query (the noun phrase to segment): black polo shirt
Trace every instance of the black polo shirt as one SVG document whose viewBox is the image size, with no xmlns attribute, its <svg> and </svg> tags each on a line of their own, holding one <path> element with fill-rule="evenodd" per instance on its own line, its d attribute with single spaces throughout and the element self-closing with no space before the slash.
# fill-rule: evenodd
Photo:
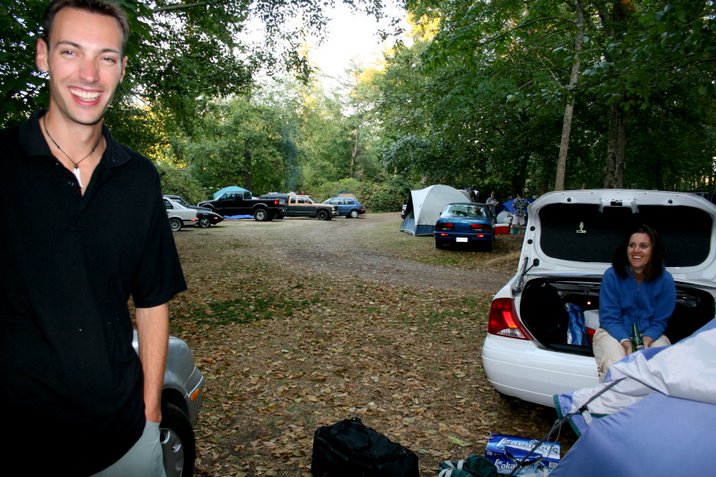
<svg viewBox="0 0 716 477">
<path fill-rule="evenodd" d="M 2 428 L 10 443 L 0 468 L 24 468 L 22 475 L 40 475 L 46 468 L 75 475 L 86 475 L 106 467 L 126 452 L 142 433 L 144 415 L 141 365 L 131 343 L 133 328 L 127 304 L 130 296 L 137 307 L 151 307 L 165 303 L 186 287 L 162 198 L 158 172 L 149 160 L 114 141 L 105 128 L 107 148 L 83 196 L 73 175 L 52 156 L 39 128 L 39 112 L 18 127 L 0 131 L 0 327 L 0 406 L 5 417 Z"/>
</svg>

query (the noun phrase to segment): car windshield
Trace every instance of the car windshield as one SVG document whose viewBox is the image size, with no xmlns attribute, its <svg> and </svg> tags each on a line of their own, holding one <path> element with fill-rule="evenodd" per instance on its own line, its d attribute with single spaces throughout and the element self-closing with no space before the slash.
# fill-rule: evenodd
<svg viewBox="0 0 716 477">
<path fill-rule="evenodd" d="M 487 216 L 484 207 L 468 204 L 454 204 L 449 206 L 445 209 L 441 215 L 441 217 L 456 217 L 479 218 L 486 218 Z"/>
<path fill-rule="evenodd" d="M 183 198 L 179 197 L 175 197 L 174 200 L 181 205 L 187 207 L 189 207 L 189 205 Z"/>
</svg>

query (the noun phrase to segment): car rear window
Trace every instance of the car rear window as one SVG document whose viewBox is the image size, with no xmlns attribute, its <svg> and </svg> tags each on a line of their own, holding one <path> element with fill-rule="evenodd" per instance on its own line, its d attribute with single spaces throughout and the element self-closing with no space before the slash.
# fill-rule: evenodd
<svg viewBox="0 0 716 477">
<path fill-rule="evenodd" d="M 539 211 L 540 226 L 539 237 L 542 251 L 552 257 L 565 260 L 588 262 L 611 262 L 614 251 L 622 242 L 629 231 L 639 224 L 647 224 L 653 227 L 663 238 L 666 250 L 665 261 L 666 265 L 672 267 L 686 267 L 699 265 L 706 259 L 710 251 L 712 224 L 711 216 L 704 211 L 696 208 L 683 206 L 640 205 L 635 213 L 629 207 L 613 206 L 606 206 L 602 208 L 597 204 L 548 204 Z"/>
</svg>

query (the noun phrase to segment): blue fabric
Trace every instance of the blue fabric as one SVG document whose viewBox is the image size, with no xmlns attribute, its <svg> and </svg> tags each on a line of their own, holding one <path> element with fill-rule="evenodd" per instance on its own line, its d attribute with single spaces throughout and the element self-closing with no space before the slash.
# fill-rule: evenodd
<svg viewBox="0 0 716 477">
<path fill-rule="evenodd" d="M 584 477 L 611 476 L 639 476 L 660 477 L 713 475 L 716 468 L 716 454 L 712 449 L 716 433 L 716 363 L 713 359 L 713 351 L 716 347 L 716 318 L 688 337 L 671 346 L 660 348 L 651 348 L 631 354 L 610 368 L 610 375 L 614 373 L 614 381 L 554 396 L 554 403 L 560 418 L 567 416 L 580 437 L 551 475 L 551 477 L 574 476 Z"/>
<path fill-rule="evenodd" d="M 238 186 L 229 186 L 221 189 L 212 194 L 212 198 L 215 200 L 222 196 L 225 192 L 231 192 L 250 193 L 248 190 Z"/>
<path fill-rule="evenodd" d="M 713 450 L 713 443 L 716 439 L 716 405 L 671 397 L 658 393 L 654 393 L 638 403 L 625 409 L 621 412 L 595 420 L 586 430 L 549 477 L 577 476 L 582 477 L 624 477 L 647 476 L 653 477 L 698 476 L 714 475 L 716 467 L 716 454 Z"/>
<path fill-rule="evenodd" d="M 584 313 L 582 308 L 576 304 L 568 303 L 564 305 L 568 315 L 568 330 L 567 343 L 572 345 L 583 346 L 589 346 L 589 343 L 586 331 Z"/>
<path fill-rule="evenodd" d="M 673 278 L 669 272 L 665 270 L 659 277 L 652 281 L 638 283 L 633 277 L 630 271 L 626 278 L 621 278 L 611 266 L 604 274 L 600 290 L 600 306 L 599 311 L 600 327 L 604 328 L 611 336 L 620 341 L 631 336 L 632 324 L 636 323 L 641 333 L 656 340 L 664 333 L 669 319 L 675 308 L 675 287 Z"/>
</svg>

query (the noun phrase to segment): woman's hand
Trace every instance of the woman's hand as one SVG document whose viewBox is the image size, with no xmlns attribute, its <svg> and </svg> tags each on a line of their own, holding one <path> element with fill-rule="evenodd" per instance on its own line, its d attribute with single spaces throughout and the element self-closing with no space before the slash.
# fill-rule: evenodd
<svg viewBox="0 0 716 477">
<path fill-rule="evenodd" d="M 622 340 L 621 344 L 624 350 L 626 355 L 628 355 L 632 353 L 632 346 L 631 341 L 627 340 L 623 341 Z"/>
<path fill-rule="evenodd" d="M 642 340 L 643 340 L 644 347 L 646 348 L 650 348 L 654 341 L 651 337 L 647 336 L 643 336 Z"/>
</svg>

